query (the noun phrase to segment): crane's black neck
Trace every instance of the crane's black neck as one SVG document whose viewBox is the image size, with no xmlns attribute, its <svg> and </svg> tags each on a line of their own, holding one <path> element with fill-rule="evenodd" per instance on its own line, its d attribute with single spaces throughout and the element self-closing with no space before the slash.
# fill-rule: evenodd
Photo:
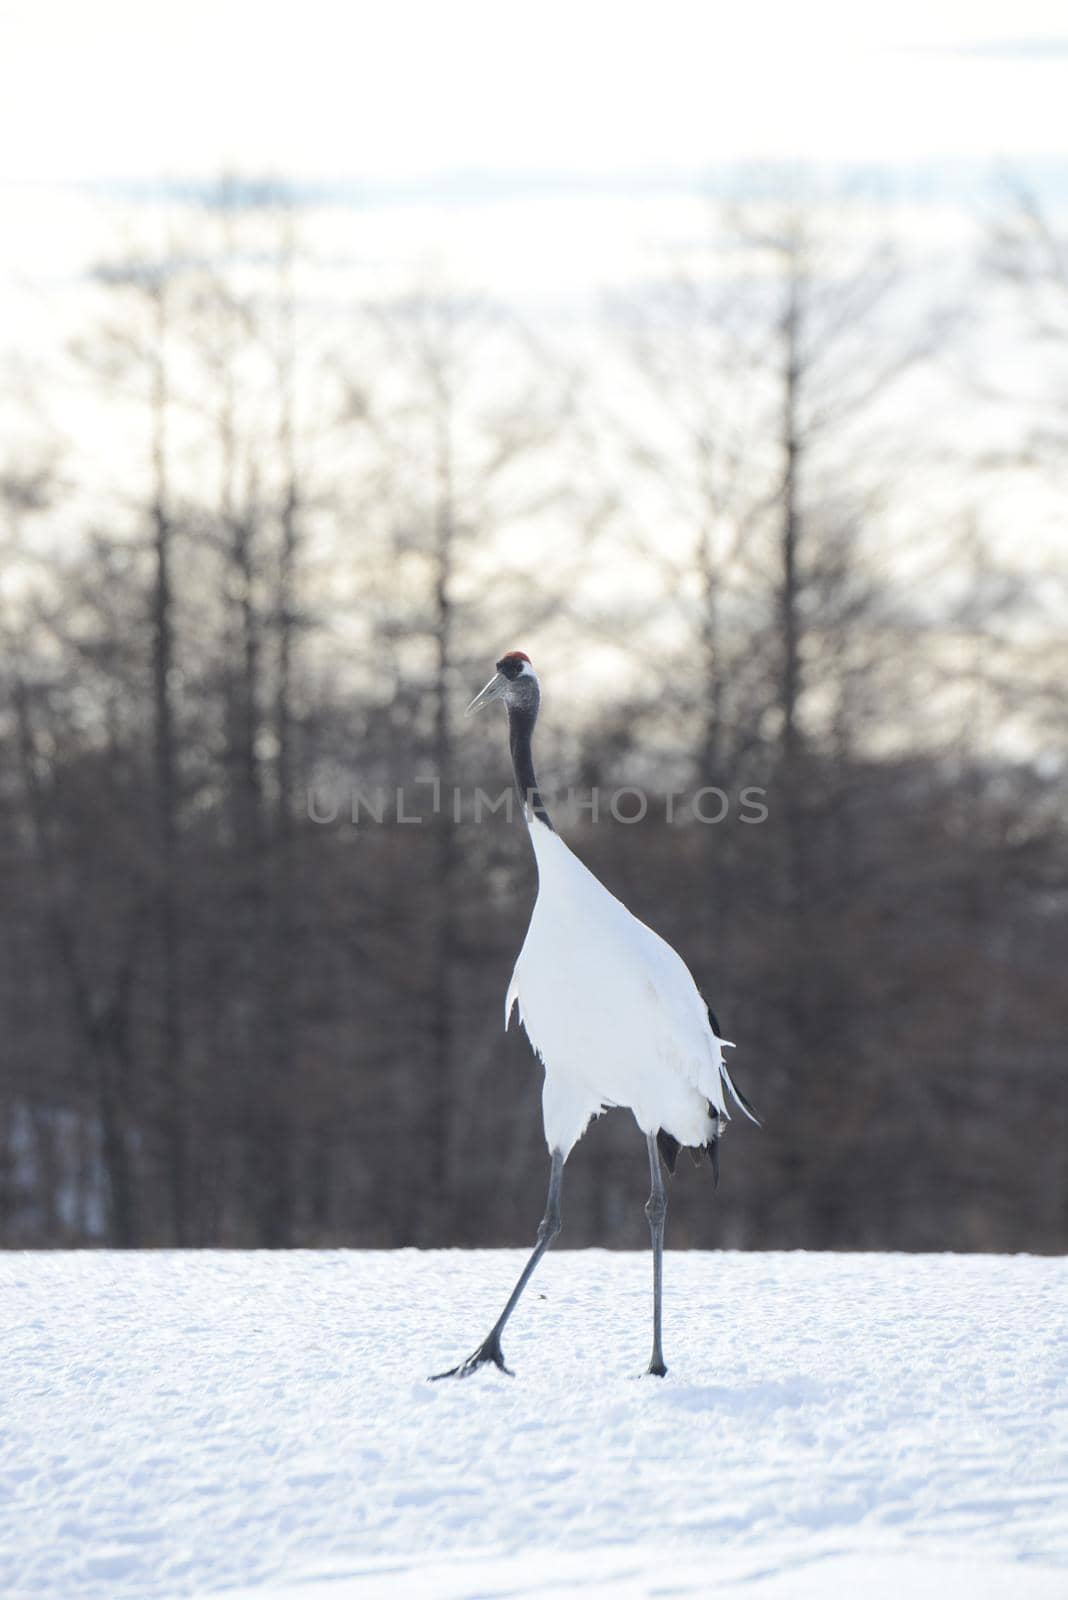
<svg viewBox="0 0 1068 1600">
<path fill-rule="evenodd" d="M 553 832 L 553 825 L 538 789 L 532 758 L 532 737 L 537 718 L 539 701 L 536 685 L 533 694 L 518 702 L 510 698 L 508 703 L 509 739 L 516 787 L 522 804 L 529 807 L 532 814 Z"/>
</svg>

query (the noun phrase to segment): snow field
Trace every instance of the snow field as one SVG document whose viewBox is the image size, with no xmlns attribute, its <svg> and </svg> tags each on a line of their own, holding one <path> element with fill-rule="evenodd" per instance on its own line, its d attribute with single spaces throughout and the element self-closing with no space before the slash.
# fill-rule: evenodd
<svg viewBox="0 0 1068 1600">
<path fill-rule="evenodd" d="M 486 1368 L 467 1380 L 428 1384 L 424 1378 L 468 1353 L 489 1328 L 525 1258 L 524 1252 L 61 1253 L 0 1256 L 2 1412 L 0 1435 L 0 1593 L 8 1600 L 163 1600 L 214 1594 L 294 1600 L 353 1600 L 378 1593 L 449 1600 L 576 1593 L 605 1596 L 737 1594 L 751 1600 L 807 1600 L 834 1594 L 916 1600 L 1064 1600 L 1068 1595 L 1068 1263 L 1040 1258 L 667 1252 L 665 1263 L 665 1380 L 638 1377 L 648 1357 L 652 1282 L 649 1254 L 550 1251 L 503 1340 L 514 1380 Z"/>
</svg>

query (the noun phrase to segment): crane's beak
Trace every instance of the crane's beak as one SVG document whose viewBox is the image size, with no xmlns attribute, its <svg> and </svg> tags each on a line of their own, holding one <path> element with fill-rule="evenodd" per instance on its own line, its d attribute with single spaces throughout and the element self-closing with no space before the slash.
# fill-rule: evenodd
<svg viewBox="0 0 1068 1600">
<path fill-rule="evenodd" d="M 502 673 L 497 673 L 474 698 L 466 708 L 465 715 L 469 716 L 474 714 L 491 702 L 502 697 L 507 689 L 509 681 Z"/>
</svg>

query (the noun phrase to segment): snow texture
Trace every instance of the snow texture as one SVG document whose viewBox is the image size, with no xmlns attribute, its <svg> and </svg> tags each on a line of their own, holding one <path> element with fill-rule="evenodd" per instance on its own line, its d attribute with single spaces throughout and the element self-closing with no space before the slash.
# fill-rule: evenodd
<svg viewBox="0 0 1068 1600">
<path fill-rule="evenodd" d="M 1064 1600 L 1068 1593 L 1068 1263 L 1052 1259 L 668 1252 L 665 1263 L 665 1380 L 638 1376 L 649 1354 L 649 1255 L 550 1251 L 503 1341 L 515 1379 L 487 1367 L 468 1380 L 428 1384 L 424 1377 L 467 1354 L 487 1331 L 524 1259 L 522 1252 L 12 1254 L 1 1258 L 3 1423 L 0 1438 L 0 1593 L 8 1600 L 151 1600 L 226 1592 L 231 1600 L 362 1600 L 375 1594 L 445 1600 L 547 1596 L 735 1596 L 749 1600 L 823 1600 L 832 1593 L 874 1600 Z"/>
</svg>

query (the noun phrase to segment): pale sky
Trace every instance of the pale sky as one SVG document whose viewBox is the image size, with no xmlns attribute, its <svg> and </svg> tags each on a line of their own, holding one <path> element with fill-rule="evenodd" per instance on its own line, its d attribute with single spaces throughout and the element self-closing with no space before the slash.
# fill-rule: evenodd
<svg viewBox="0 0 1068 1600">
<path fill-rule="evenodd" d="M 90 383 L 74 380 L 66 349 L 94 318 L 88 267 L 133 249 L 167 249 L 175 192 L 153 188 L 157 180 L 216 179 L 223 172 L 369 187 L 369 205 L 307 205 L 301 215 L 301 241 L 317 292 L 308 301 L 328 308 L 418 282 L 460 282 L 499 293 L 579 350 L 596 335 L 604 290 L 634 285 L 663 252 L 707 247 L 708 219 L 700 176 L 750 160 L 901 166 L 924 175 L 941 161 L 968 163 L 961 180 L 934 206 L 907 182 L 879 220 L 904 235 L 944 273 L 971 270 L 978 238 L 973 169 L 1040 162 L 1068 174 L 1068 0 L 894 0 L 878 7 L 859 0 L 644 0 L 523 0 L 346 0 L 178 0 L 0 0 L 0 354 L 9 396 L 5 419 L 34 434 L 36 395 L 52 431 L 76 451 L 70 471 L 106 499 L 125 472 L 125 443 Z M 974 403 L 965 418 L 957 395 L 921 419 L 928 445 L 946 431 L 944 491 L 948 526 L 962 514 L 960 471 L 952 466 L 962 429 L 987 427 Z M 1044 510 L 1033 503 L 983 509 L 992 529 L 1041 552 Z M 142 179 L 160 203 L 142 205 L 121 182 Z"/>
<path fill-rule="evenodd" d="M 1068 12 L 1062 0 L 904 0 L 889 6 L 810 0 L 805 3 L 545 0 L 535 6 L 515 0 L 381 0 L 377 2 L 189 0 L 167 6 L 154 0 L 0 0 L 0 181 L 29 182 L 216 174 L 220 169 L 399 182 L 446 172 L 629 174 L 664 168 L 685 171 L 746 158 L 912 161 L 938 156 L 1007 159 L 1068 154 Z"/>
</svg>

